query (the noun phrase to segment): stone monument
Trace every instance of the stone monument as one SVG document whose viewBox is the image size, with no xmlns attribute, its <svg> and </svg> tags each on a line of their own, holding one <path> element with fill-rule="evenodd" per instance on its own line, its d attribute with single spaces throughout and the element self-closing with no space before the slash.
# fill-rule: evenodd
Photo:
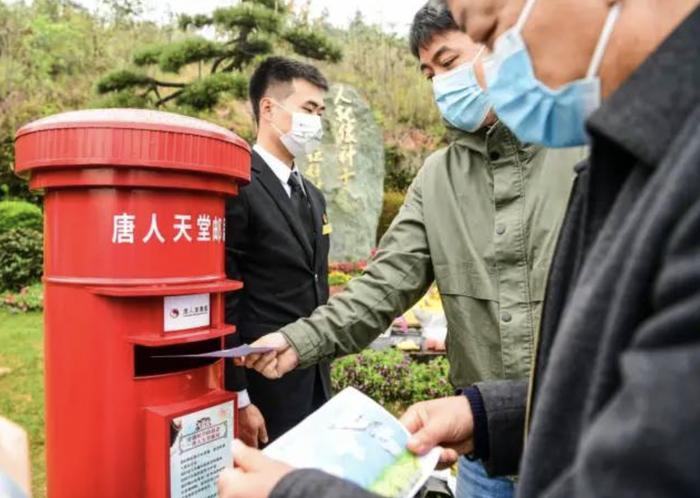
<svg viewBox="0 0 700 498">
<path fill-rule="evenodd" d="M 314 153 L 300 162 L 300 168 L 305 177 L 323 191 L 327 201 L 328 220 L 332 228 L 330 256 L 331 261 L 355 261 L 368 258 L 376 243 L 376 230 L 382 207 L 384 175 L 385 171 L 383 134 L 376 121 L 369 106 L 356 89 L 346 84 L 333 84 L 326 100 L 327 107 L 324 117 L 324 137 L 322 146 Z"/>
</svg>

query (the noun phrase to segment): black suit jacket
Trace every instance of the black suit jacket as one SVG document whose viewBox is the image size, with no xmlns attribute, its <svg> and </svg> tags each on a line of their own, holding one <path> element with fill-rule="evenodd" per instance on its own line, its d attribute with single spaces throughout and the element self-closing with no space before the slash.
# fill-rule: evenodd
<svg viewBox="0 0 700 498">
<path fill-rule="evenodd" d="M 251 183 L 241 188 L 238 196 L 227 200 L 226 215 L 226 268 L 228 277 L 244 282 L 244 290 L 226 295 L 226 321 L 237 326 L 237 334 L 227 337 L 227 346 L 249 343 L 290 323 L 307 316 L 328 300 L 328 265 L 329 235 L 323 235 L 326 204 L 322 192 L 304 179 L 304 188 L 311 204 L 314 229 L 314 240 L 310 240 L 279 179 L 261 157 L 253 151 Z M 245 372 L 228 364 L 225 373 L 226 389 L 238 391 L 247 388 L 252 402 L 260 408 L 267 421 L 268 430 L 273 438 L 300 421 L 330 396 L 330 368 L 328 362 L 311 368 L 293 372 L 276 381 L 268 381 L 252 371 Z"/>
</svg>

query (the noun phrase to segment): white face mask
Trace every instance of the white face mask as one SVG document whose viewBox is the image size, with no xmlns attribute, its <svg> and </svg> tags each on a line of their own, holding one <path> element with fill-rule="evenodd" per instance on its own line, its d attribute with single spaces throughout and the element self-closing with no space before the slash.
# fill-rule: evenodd
<svg viewBox="0 0 700 498">
<path fill-rule="evenodd" d="M 472 61 L 463 64 L 447 72 L 433 77 L 433 86 L 436 102 L 444 118 L 453 126 L 467 132 L 475 132 L 481 128 L 492 107 L 486 93 L 478 83 L 475 71 L 475 64 L 484 50 L 483 46 Z"/>
<path fill-rule="evenodd" d="M 279 103 L 274 103 L 292 115 L 292 125 L 290 131 L 285 133 L 280 130 L 274 124 L 272 125 L 280 135 L 281 142 L 293 157 L 299 157 L 311 154 L 320 146 L 323 136 L 323 126 L 321 117 L 319 115 L 297 112 L 291 112 Z"/>
</svg>

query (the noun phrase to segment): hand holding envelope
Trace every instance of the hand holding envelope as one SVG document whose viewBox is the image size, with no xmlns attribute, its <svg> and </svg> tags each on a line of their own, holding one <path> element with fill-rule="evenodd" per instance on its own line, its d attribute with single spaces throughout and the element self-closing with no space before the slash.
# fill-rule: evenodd
<svg viewBox="0 0 700 498">
<path fill-rule="evenodd" d="M 251 346 L 257 350 L 249 353 L 243 358 L 239 358 L 234 361 L 238 365 L 253 369 L 270 379 L 276 379 L 280 378 L 298 366 L 299 362 L 299 358 L 297 353 L 291 346 L 283 334 L 277 332 L 266 335 L 254 342 Z M 259 352 L 263 349 L 267 349 L 267 352 Z"/>
</svg>

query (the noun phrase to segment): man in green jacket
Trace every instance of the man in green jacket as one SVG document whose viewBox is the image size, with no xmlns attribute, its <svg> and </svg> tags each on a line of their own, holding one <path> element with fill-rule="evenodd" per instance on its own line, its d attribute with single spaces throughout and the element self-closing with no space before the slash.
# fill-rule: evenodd
<svg viewBox="0 0 700 498">
<path fill-rule="evenodd" d="M 484 94 L 481 61 L 486 52 L 459 30 L 445 7 L 428 4 L 416 14 L 410 34 L 411 49 L 420 61 L 422 73 L 433 82 L 436 101 L 450 127 L 450 144 L 429 157 L 413 182 L 401 210 L 379 244 L 378 251 L 362 276 L 351 281 L 346 289 L 308 317 L 291 324 L 255 343 L 277 348 L 271 355 L 247 357 L 246 365 L 274 379 L 293 369 L 363 350 L 399 316 L 419 300 L 433 283 L 437 282 L 448 324 L 447 348 L 452 386 L 460 389 L 481 380 L 527 378 L 532 363 L 535 332 L 538 328 L 547 274 L 573 181 L 574 165 L 586 157 L 586 149 L 545 149 L 521 143 L 496 119 Z M 458 485 L 458 498 L 482 496 L 507 497 L 513 494 L 512 480 L 488 478 L 480 463 L 461 458 Z"/>
</svg>

